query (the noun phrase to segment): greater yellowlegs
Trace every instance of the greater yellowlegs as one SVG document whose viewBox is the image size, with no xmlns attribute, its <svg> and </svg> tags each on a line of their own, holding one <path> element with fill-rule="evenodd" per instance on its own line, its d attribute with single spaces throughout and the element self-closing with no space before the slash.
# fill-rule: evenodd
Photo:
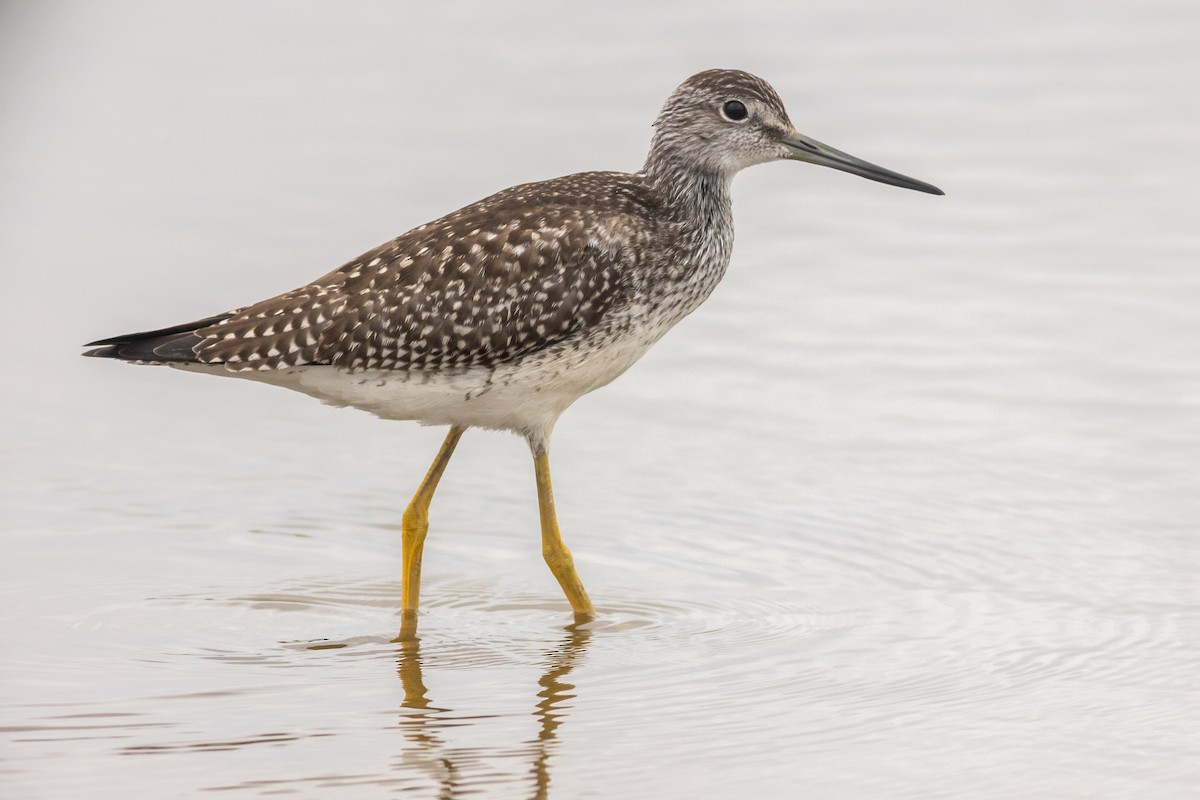
<svg viewBox="0 0 1200 800">
<path fill-rule="evenodd" d="M 557 527 L 547 450 L 555 421 L 575 400 L 621 375 L 673 326 L 707 299 L 727 269 L 733 241 L 730 182 L 739 169 L 774 160 L 805 161 L 930 194 L 943 194 L 936 187 L 865 162 L 796 132 L 776 92 L 765 81 L 740 70 L 709 70 L 690 77 L 670 95 L 657 118 L 652 144 L 643 168 L 638 173 L 590 172 L 512 187 L 399 236 L 294 291 L 196 322 L 92 342 L 87 355 L 257 380 L 306 393 L 332 405 L 357 407 L 385 418 L 451 426 L 442 447 L 402 518 L 402 614 L 410 628 L 416 621 L 422 552 L 431 497 L 463 431 L 472 427 L 513 431 L 526 438 L 534 459 L 544 557 L 577 615 L 587 617 L 594 610 Z"/>
</svg>

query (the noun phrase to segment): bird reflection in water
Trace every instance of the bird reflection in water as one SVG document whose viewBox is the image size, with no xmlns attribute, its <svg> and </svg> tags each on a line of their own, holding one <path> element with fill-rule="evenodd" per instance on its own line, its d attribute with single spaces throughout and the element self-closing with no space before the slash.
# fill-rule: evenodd
<svg viewBox="0 0 1200 800">
<path fill-rule="evenodd" d="M 434 705 L 424 680 L 419 638 L 411 637 L 397 642 L 398 651 L 397 668 L 404 694 L 399 723 L 407 744 L 397 764 L 397 769 L 409 774 L 415 770 L 436 787 L 438 800 L 448 800 L 478 791 L 480 783 L 491 785 L 502 779 L 495 769 L 496 760 L 512 761 L 517 758 L 530 766 L 526 774 L 532 779 L 530 798 L 547 798 L 550 784 L 550 759 L 557 744 L 558 733 L 575 694 L 575 685 L 566 681 L 590 640 L 591 632 L 584 624 L 574 623 L 564 628 L 564 636 L 556 648 L 548 652 L 545 670 L 538 682 L 539 689 L 532 714 L 539 724 L 537 734 L 511 751 L 481 750 L 475 747 L 454 746 L 446 741 L 445 731 L 468 724 L 481 717 L 457 714 L 451 709 Z"/>
</svg>

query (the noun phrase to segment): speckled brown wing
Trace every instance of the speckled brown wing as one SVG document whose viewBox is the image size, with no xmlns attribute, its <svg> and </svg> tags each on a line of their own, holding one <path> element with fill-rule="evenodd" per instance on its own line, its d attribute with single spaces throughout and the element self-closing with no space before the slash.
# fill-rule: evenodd
<svg viewBox="0 0 1200 800">
<path fill-rule="evenodd" d="M 324 363 L 355 371 L 366 369 L 435 370 L 503 364 L 597 326 L 627 288 L 622 276 L 628 274 L 636 248 L 630 246 L 641 234 L 637 215 L 615 213 L 607 217 L 586 212 L 578 192 L 549 190 L 541 183 L 536 207 L 526 203 L 531 187 L 516 187 L 396 238 L 306 286 L 240 310 L 195 333 L 201 338 L 194 349 L 199 362 L 225 365 L 232 370 L 265 370 Z"/>
</svg>

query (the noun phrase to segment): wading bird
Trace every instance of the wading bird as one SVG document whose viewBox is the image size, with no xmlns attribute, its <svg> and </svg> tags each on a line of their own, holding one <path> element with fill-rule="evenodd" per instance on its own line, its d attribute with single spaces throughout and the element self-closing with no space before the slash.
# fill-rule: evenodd
<svg viewBox="0 0 1200 800">
<path fill-rule="evenodd" d="M 727 270 L 733 242 L 730 185 L 736 172 L 756 164 L 784 159 L 822 165 L 892 185 L 940 195 L 936 187 L 876 166 L 796 132 L 777 93 L 763 80 L 743 71 L 716 69 L 693 75 L 669 96 L 655 122 L 651 148 L 642 169 L 636 173 L 590 172 L 512 187 L 403 234 L 294 291 L 194 322 L 92 342 L 86 355 L 254 380 L 299 391 L 333 405 L 359 408 L 384 418 L 450 426 L 443 445 L 404 513 L 402 525 L 402 633 L 415 630 L 422 554 L 431 498 L 463 432 L 472 427 L 513 431 L 527 439 L 534 461 L 544 557 L 578 617 L 589 617 L 594 610 L 558 528 L 552 494 L 548 449 L 555 421 L 575 400 L 619 377 L 673 326 L 705 301 Z"/>
</svg>

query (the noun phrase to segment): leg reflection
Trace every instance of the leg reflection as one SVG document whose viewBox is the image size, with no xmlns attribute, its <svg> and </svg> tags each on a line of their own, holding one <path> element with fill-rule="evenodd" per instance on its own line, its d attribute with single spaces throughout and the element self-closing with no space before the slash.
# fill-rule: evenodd
<svg viewBox="0 0 1200 800">
<path fill-rule="evenodd" d="M 451 710 L 432 706 L 424 682 L 420 659 L 420 640 L 413 636 L 399 642 L 397 669 L 403 687 L 404 697 L 399 725 L 407 742 L 397 767 L 407 773 L 415 771 L 438 788 L 436 796 L 440 800 L 450 800 L 458 796 L 458 771 L 453 758 L 448 755 L 448 748 L 441 735 L 440 728 L 450 723 L 443 717 Z"/>
<path fill-rule="evenodd" d="M 566 717 L 576 686 L 565 680 L 584 651 L 591 634 L 589 629 L 580 623 L 574 623 L 565 627 L 566 636 L 555 651 L 548 653 L 548 668 L 538 682 L 541 690 L 538 694 L 539 700 L 533 713 L 539 724 L 538 736 L 527 743 L 534 758 L 532 773 L 535 785 L 535 791 L 532 797 L 541 800 L 548 797 L 548 788 L 550 783 L 549 758 L 556 743 L 558 729 Z"/>
<path fill-rule="evenodd" d="M 454 729 L 484 723 L 493 718 L 468 711 L 458 712 L 432 705 L 424 680 L 419 638 L 399 643 L 397 667 L 404 694 L 399 724 L 407 743 L 396 768 L 404 773 L 397 777 L 406 785 L 412 777 L 436 787 L 436 797 L 447 800 L 476 792 L 483 785 L 494 787 L 504 779 L 497 775 L 496 763 L 517 760 L 525 765 L 524 770 L 506 771 L 513 782 L 524 784 L 532 778 L 531 797 L 541 800 L 549 797 L 551 757 L 557 744 L 559 732 L 575 695 L 575 685 L 566 680 L 586 648 L 592 634 L 583 624 L 575 623 L 564 627 L 564 636 L 556 647 L 546 653 L 545 670 L 538 682 L 539 689 L 532 713 L 539 726 L 536 735 L 513 747 L 498 746 L 489 748 L 454 746 L 447 740 Z"/>
</svg>

